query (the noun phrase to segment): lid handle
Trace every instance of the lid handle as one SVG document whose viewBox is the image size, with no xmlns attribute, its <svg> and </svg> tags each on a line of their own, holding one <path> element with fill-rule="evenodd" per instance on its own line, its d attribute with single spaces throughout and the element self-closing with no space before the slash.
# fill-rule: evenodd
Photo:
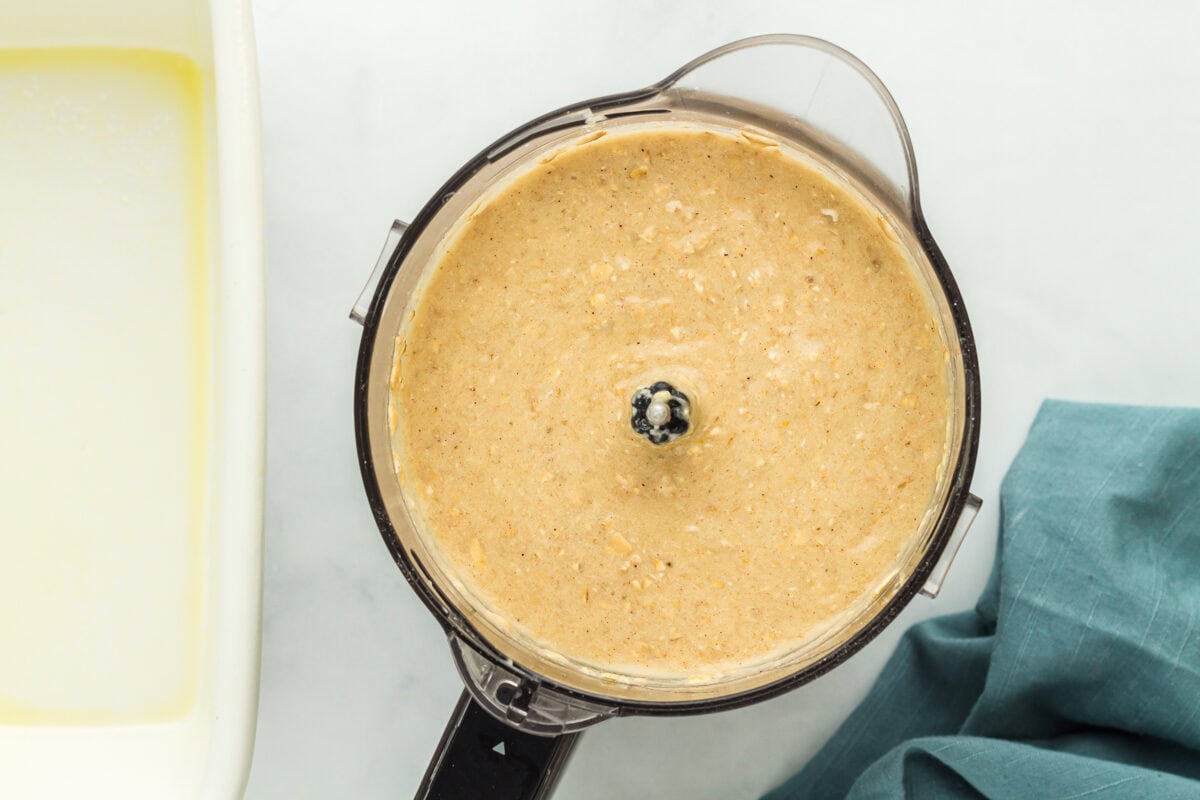
<svg viewBox="0 0 1200 800">
<path fill-rule="evenodd" d="M 366 317 L 380 280 L 388 264 L 399 246 L 408 227 L 408 223 L 396 219 L 390 227 L 381 252 L 366 283 L 354 303 L 350 312 L 350 318 L 361 325 L 365 323 Z"/>
<path fill-rule="evenodd" d="M 926 581 L 920 590 L 921 594 L 931 598 L 936 598 L 941 589 L 953 561 L 981 507 L 983 501 L 973 494 L 968 493 L 958 519 L 955 524 L 940 557 L 932 569 Z"/>
</svg>

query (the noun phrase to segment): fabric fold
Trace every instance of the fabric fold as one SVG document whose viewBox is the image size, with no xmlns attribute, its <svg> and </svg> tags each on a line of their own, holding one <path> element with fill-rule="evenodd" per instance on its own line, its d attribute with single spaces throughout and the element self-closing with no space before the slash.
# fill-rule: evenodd
<svg viewBox="0 0 1200 800">
<path fill-rule="evenodd" d="M 771 800 L 798 798 L 1098 798 L 1200 798 L 1200 410 L 1117 406 L 1046 401 L 1001 487 L 1001 533 L 993 575 L 974 610 L 923 622 L 906 633 L 868 697 L 801 772 L 767 796 Z"/>
</svg>

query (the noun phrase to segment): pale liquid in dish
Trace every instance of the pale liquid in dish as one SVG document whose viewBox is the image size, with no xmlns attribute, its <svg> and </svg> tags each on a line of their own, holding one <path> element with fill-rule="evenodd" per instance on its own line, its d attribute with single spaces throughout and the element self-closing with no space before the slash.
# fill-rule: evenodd
<svg viewBox="0 0 1200 800">
<path fill-rule="evenodd" d="M 200 649 L 208 428 L 208 281 L 203 93 L 200 71 L 188 58 L 163 52 L 112 48 L 0 49 L 0 725 L 145 723 L 180 718 L 195 700 Z"/>
<path fill-rule="evenodd" d="M 932 310 L 890 225 L 847 186 L 756 137 L 674 127 L 619 133 L 565 147 L 504 187 L 454 233 L 398 341 L 389 410 L 399 475 L 413 510 L 458 580 L 508 625 L 550 651 L 603 670 L 686 676 L 709 674 L 765 657 L 818 634 L 887 587 L 922 526 L 947 449 L 950 406 L 945 347 Z M 696 406 L 691 433 L 659 447 L 634 434 L 629 424 L 631 394 L 661 379 L 687 388 Z"/>
</svg>

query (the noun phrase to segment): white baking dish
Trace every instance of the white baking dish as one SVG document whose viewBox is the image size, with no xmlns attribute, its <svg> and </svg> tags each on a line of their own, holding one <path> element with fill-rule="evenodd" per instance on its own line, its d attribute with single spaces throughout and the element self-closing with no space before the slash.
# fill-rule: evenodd
<svg viewBox="0 0 1200 800">
<path fill-rule="evenodd" d="M 153 553 L 140 553 L 114 524 L 112 546 L 83 553 L 36 542 L 38 510 L 86 502 L 73 493 L 70 452 L 53 454 L 64 463 L 61 482 L 27 477 L 47 457 L 27 444 L 0 454 L 0 480 L 27 482 L 40 499 L 23 512 L 0 509 L 0 555 L 11 575 L 29 576 L 30 601 L 10 591 L 0 615 L 0 658 L 17 667 L 0 671 L 0 798 L 122 798 L 240 798 L 248 775 L 256 720 L 260 632 L 265 366 L 260 139 L 255 53 L 248 0 L 0 0 L 0 48 L 142 48 L 184 55 L 198 67 L 205 149 L 199 195 L 204 205 L 203 244 L 190 250 L 203 263 L 200 311 L 197 408 L 196 470 L 187 486 L 196 486 L 193 571 L 195 604 L 183 624 L 195 626 L 175 663 L 187 675 L 186 687 L 156 708 L 126 698 L 137 685 L 127 667 L 152 672 L 158 654 L 144 629 L 109 635 L 103 626 L 79 627 L 80 637 L 51 635 L 81 624 L 79 615 L 49 607 L 39 591 L 68 572 L 78 580 L 62 583 L 64 596 L 81 587 L 87 602 L 63 596 L 79 612 L 102 619 L 105 608 L 125 611 L 110 617 L 123 624 L 157 603 L 152 587 L 163 584 Z M 72 385 L 60 362 L 39 360 L 31 342 L 51 327 L 38 324 L 29 341 L 0 341 L 0 365 L 20 369 L 0 378 L 0 410 L 10 431 L 19 431 L 35 405 L 20 391 L 60 381 L 86 411 L 89 388 Z M 71 336 L 94 337 L 51 299 L 36 309 L 21 305 L 21 291 L 44 279 L 19 267 L 1 276 L 0 315 L 27 320 L 46 318 Z M 153 320 L 172 317 L 161 296 L 135 284 L 121 294 L 121 313 L 140 326 L 139 341 L 153 338 Z M 103 498 L 103 480 L 129 493 L 120 462 L 88 475 L 92 493 Z M 65 657 L 42 677 L 33 667 L 22 671 L 21 658 L 45 658 L 48 651 Z M 22 230 L 9 227 L 8 242 L 0 241 L 0 271 L 6 269 L 5 253 L 20 252 Z M 71 271 L 89 269 L 89 263 L 55 264 L 66 292 L 78 285 Z M 132 439 L 123 449 L 124 463 L 135 463 L 144 444 Z M 146 613 L 173 639 L 174 618 Z M 64 243 L 85 219 L 61 219 Z M 36 186 L 23 188 L 30 215 L 38 210 Z M 144 639 L 148 648 L 124 654 L 119 648 Z M 30 154 L 0 152 L 12 165 Z M 44 707 L 19 705 L 31 696 L 45 700 Z M 152 182 L 163 173 L 150 164 L 144 175 Z M 162 367 L 163 382 L 173 380 L 174 368 Z M 99 180 L 83 168 L 80 181 Z M 113 569 L 129 577 L 112 582 Z M 22 634 L 32 631 L 27 654 Z"/>
</svg>

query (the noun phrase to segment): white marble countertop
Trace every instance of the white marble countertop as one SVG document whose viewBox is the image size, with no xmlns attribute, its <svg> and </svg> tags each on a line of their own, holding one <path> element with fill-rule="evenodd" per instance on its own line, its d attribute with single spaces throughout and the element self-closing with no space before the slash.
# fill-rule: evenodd
<svg viewBox="0 0 1200 800">
<path fill-rule="evenodd" d="M 449 174 L 498 134 L 566 102 L 644 85 L 713 46 L 754 33 L 791 31 L 829 38 L 863 58 L 890 87 L 909 123 L 920 166 L 925 212 L 965 295 L 977 335 L 983 381 L 983 430 L 974 490 L 986 503 L 939 600 L 916 599 L 893 626 L 846 665 L 795 692 L 753 707 L 706 717 L 609 721 L 586 734 L 559 790 L 561 799 L 754 797 L 801 766 L 863 695 L 904 629 L 922 618 L 971 606 L 992 564 L 1000 480 L 1043 397 L 1199 405 L 1200 242 L 1200 61 L 1194 48 L 1200 7 L 1179 3 L 1136 14 L 1117 2 L 1084 5 L 1007 0 L 1003 4 L 739 2 L 609 0 L 605 3 L 261 0 L 256 6 L 264 126 L 269 303 L 269 419 L 263 673 L 258 739 L 248 799 L 411 797 L 460 689 L 441 631 L 396 570 L 369 515 L 356 463 L 350 402 L 359 328 L 346 318 L 393 217 L 410 218 Z"/>
</svg>

